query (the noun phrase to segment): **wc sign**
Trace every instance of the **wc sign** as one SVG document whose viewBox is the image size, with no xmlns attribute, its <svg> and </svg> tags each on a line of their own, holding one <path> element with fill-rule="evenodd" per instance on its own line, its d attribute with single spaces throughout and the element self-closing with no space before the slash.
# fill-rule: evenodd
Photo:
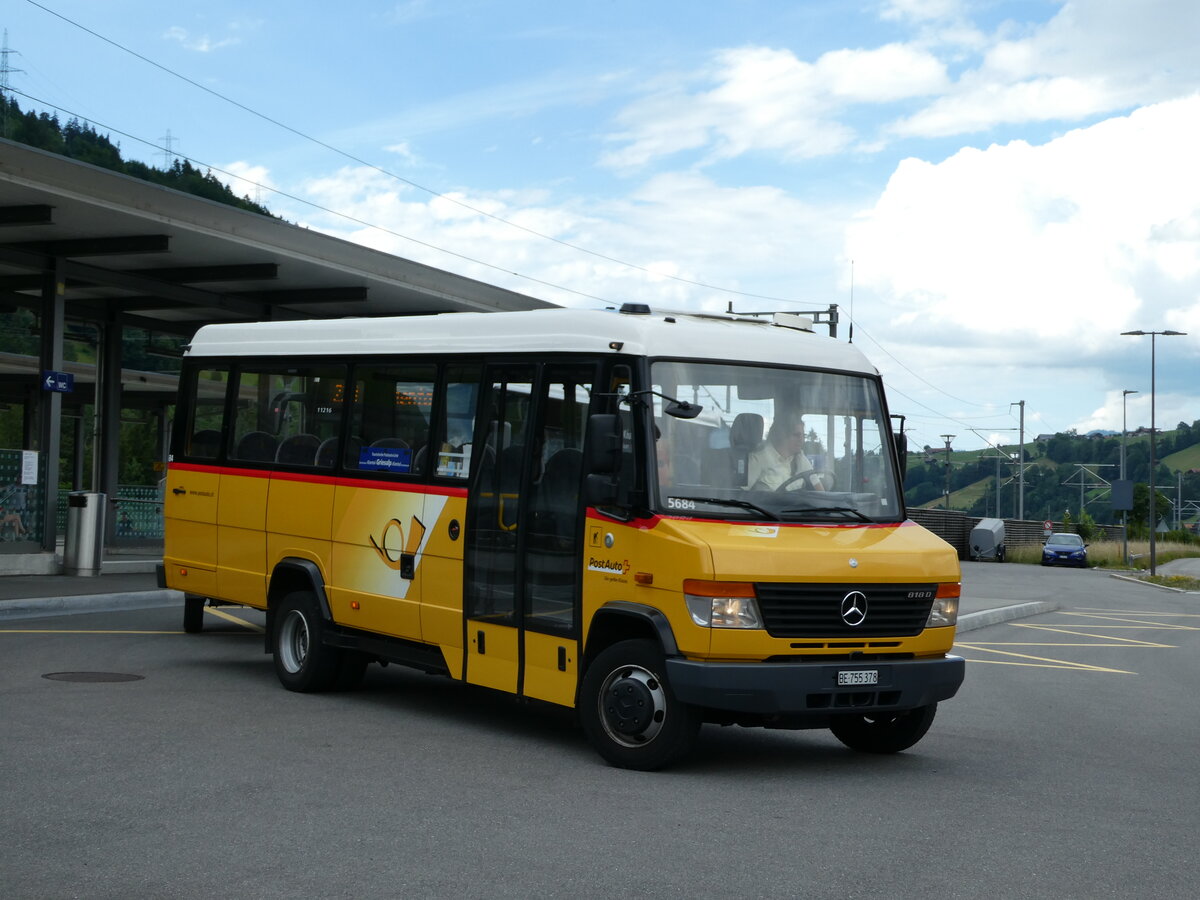
<svg viewBox="0 0 1200 900">
<path fill-rule="evenodd" d="M 73 385 L 74 377 L 71 373 L 48 370 L 42 371 L 43 387 L 44 390 L 53 392 L 68 393 L 73 391 Z"/>
</svg>

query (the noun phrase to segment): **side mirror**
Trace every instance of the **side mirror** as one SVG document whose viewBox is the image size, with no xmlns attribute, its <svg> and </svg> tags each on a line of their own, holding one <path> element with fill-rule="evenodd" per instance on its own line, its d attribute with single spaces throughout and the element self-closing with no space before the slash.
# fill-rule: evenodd
<svg viewBox="0 0 1200 900">
<path fill-rule="evenodd" d="M 614 475 L 620 471 L 621 463 L 622 438 L 620 418 L 615 414 L 598 414 L 592 416 L 587 422 L 585 438 L 584 459 L 584 471 L 588 476 L 589 484 L 593 475 Z"/>
<path fill-rule="evenodd" d="M 900 482 L 902 487 L 906 477 L 907 469 L 907 457 L 908 453 L 907 448 L 908 444 L 906 432 L 893 432 L 893 437 L 898 457 Z"/>
<path fill-rule="evenodd" d="M 702 412 L 703 407 L 700 405 L 677 400 L 669 400 L 663 410 L 666 415 L 681 419 L 694 419 Z"/>
</svg>

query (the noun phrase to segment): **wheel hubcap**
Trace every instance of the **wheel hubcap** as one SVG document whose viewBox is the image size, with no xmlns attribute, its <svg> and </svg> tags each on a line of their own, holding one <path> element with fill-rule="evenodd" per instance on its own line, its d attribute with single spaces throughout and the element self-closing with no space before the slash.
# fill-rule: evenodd
<svg viewBox="0 0 1200 900">
<path fill-rule="evenodd" d="M 307 656 L 309 641 L 309 633 L 307 623 L 303 615 L 298 610 L 291 610 L 280 625 L 279 655 L 284 669 L 291 674 L 298 673 L 303 666 Z"/>
<path fill-rule="evenodd" d="M 627 666 L 613 671 L 605 681 L 599 696 L 600 719 L 609 737 L 616 742 L 627 747 L 642 746 L 655 738 L 662 728 L 666 718 L 666 697 L 661 682 L 654 673 L 639 666 Z"/>
</svg>

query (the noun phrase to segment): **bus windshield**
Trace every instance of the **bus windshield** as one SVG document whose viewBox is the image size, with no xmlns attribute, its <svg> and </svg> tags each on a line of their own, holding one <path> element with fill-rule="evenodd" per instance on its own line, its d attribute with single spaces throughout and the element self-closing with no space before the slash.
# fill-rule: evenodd
<svg viewBox="0 0 1200 900">
<path fill-rule="evenodd" d="M 701 517 L 843 524 L 900 520 L 902 504 L 890 446 L 891 437 L 877 380 L 865 376 L 820 371 L 686 361 L 659 361 L 652 365 L 655 456 L 658 475 L 656 509 L 666 514 Z M 699 415 L 689 419 L 665 414 L 670 404 L 659 395 L 703 406 Z"/>
</svg>

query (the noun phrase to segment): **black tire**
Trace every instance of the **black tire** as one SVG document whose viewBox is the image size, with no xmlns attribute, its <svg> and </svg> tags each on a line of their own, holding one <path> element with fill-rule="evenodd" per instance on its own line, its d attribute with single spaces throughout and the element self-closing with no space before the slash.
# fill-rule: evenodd
<svg viewBox="0 0 1200 900">
<path fill-rule="evenodd" d="M 897 713 L 886 713 L 867 716 L 839 716 L 832 721 L 830 728 L 835 737 L 848 747 L 859 752 L 882 754 L 897 753 L 913 746 L 926 734 L 935 718 L 937 703 Z"/>
<path fill-rule="evenodd" d="M 200 633 L 203 629 L 203 620 L 206 598 L 201 596 L 185 595 L 184 600 L 183 627 L 184 632 L 189 634 Z"/>
<path fill-rule="evenodd" d="M 588 667 L 580 687 L 579 702 L 580 722 L 591 744 L 608 763 L 617 767 L 647 771 L 656 770 L 686 755 L 695 745 L 701 722 L 697 709 L 677 700 L 665 676 L 665 660 L 657 641 L 638 639 L 619 642 L 602 651 Z"/>
<path fill-rule="evenodd" d="M 275 612 L 272 642 L 275 668 L 280 681 L 289 690 L 300 692 L 316 692 L 328 690 L 335 686 L 342 655 L 339 650 L 323 645 L 321 638 L 323 623 L 315 595 L 308 591 L 297 591 L 284 596 Z"/>
</svg>

